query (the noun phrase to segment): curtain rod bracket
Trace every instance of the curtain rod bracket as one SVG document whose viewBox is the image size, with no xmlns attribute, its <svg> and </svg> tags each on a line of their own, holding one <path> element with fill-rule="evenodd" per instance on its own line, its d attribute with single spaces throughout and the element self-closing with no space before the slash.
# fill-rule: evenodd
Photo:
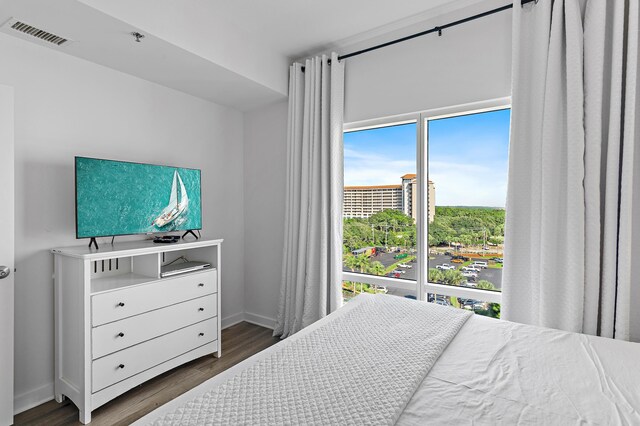
<svg viewBox="0 0 640 426">
<path fill-rule="evenodd" d="M 435 27 L 434 30 L 437 31 L 439 37 L 443 36 L 442 35 L 442 29 L 439 27 Z"/>
</svg>

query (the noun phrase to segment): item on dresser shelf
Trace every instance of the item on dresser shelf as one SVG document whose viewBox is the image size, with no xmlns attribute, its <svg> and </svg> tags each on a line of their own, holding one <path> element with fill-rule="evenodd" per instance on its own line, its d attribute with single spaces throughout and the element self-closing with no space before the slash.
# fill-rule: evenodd
<svg viewBox="0 0 640 426">
<path fill-rule="evenodd" d="M 191 272 L 211 268 L 211 264 L 210 263 L 194 261 L 190 261 L 188 262 L 178 263 L 167 265 L 161 267 L 161 277 L 163 278 L 172 276 L 184 273 Z"/>
<path fill-rule="evenodd" d="M 174 235 L 167 235 L 165 236 L 159 236 L 154 238 L 153 242 L 156 243 L 176 243 L 180 240 L 180 236 Z"/>
</svg>

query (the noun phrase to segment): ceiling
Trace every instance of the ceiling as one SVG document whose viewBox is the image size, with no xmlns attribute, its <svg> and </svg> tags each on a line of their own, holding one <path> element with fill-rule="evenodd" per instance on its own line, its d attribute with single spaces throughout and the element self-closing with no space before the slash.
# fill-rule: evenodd
<svg viewBox="0 0 640 426">
<path fill-rule="evenodd" d="M 460 2 L 459 0 L 282 0 L 261 1 L 249 0 L 214 0 L 207 3 L 206 7 L 211 15 L 220 15 L 237 27 L 241 28 L 277 51 L 291 58 L 298 58 L 325 48 L 352 37 L 417 15 L 424 16 L 429 11 Z M 105 3 L 111 0 L 97 0 Z"/>
<path fill-rule="evenodd" d="M 51 48 L 179 90 L 204 99 L 244 111 L 251 110 L 286 97 L 287 89 L 288 67 L 292 60 L 330 49 L 340 49 L 353 43 L 394 31 L 482 0 L 181 0 L 0 0 L 0 25 L 12 17 L 75 41 L 65 46 Z M 140 31 L 146 36 L 142 43 L 134 43 L 131 31 Z M 30 38 L 5 28 L 0 31 L 29 40 Z"/>
</svg>

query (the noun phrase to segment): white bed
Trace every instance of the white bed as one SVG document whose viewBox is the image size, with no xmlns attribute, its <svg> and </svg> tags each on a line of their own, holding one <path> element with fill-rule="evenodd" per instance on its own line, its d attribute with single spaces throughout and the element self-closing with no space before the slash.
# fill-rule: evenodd
<svg viewBox="0 0 640 426">
<path fill-rule="evenodd" d="M 624 342 L 528 326 L 472 315 L 459 330 L 403 406 L 400 415 L 391 421 L 401 425 L 448 424 L 503 425 L 552 424 L 564 425 L 583 424 L 640 424 L 640 344 Z M 395 296 L 377 296 L 361 295 L 341 309 L 293 336 L 259 353 L 186 393 L 139 420 L 135 425 L 152 424 L 202 395 L 218 387 L 281 350 L 347 313 L 373 297 L 393 298 Z M 394 359 L 381 357 L 379 363 L 395 363 Z"/>
</svg>

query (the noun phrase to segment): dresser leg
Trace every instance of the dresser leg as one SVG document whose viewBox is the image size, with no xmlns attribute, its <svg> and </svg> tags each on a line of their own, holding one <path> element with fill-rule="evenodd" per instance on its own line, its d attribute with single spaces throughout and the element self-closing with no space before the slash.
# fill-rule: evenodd
<svg viewBox="0 0 640 426">
<path fill-rule="evenodd" d="M 65 400 L 65 396 L 63 394 L 59 393 L 55 393 L 55 399 L 57 403 L 61 403 Z"/>
<path fill-rule="evenodd" d="M 80 411 L 79 414 L 79 421 L 83 424 L 87 424 L 91 422 L 91 412 L 90 410 L 86 410 L 84 411 Z"/>
</svg>

